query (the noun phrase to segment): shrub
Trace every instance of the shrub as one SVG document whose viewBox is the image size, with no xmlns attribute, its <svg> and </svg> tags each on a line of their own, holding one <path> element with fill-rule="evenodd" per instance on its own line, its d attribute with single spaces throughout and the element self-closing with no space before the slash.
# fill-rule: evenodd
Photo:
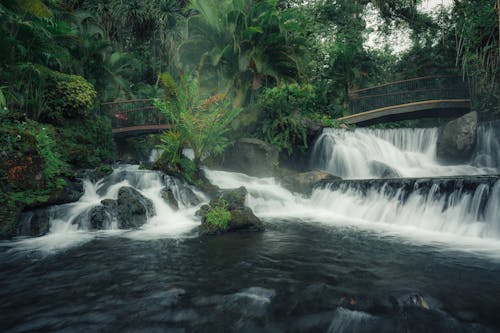
<svg viewBox="0 0 500 333">
<path fill-rule="evenodd" d="M 229 227 L 229 222 L 231 219 L 231 214 L 227 208 L 228 204 L 226 200 L 220 199 L 215 206 L 210 206 L 205 216 L 205 222 L 209 230 L 214 231 L 226 231 Z"/>
<path fill-rule="evenodd" d="M 93 85 L 80 76 L 57 73 L 51 77 L 55 81 L 53 90 L 48 92 L 48 107 L 52 109 L 51 112 L 67 118 L 84 118 L 90 116 L 95 104 L 95 102 L 97 95 Z"/>
<path fill-rule="evenodd" d="M 316 99 L 315 88 L 311 85 L 288 84 L 265 90 L 260 100 L 260 106 L 262 110 L 262 120 L 261 129 L 264 140 L 276 145 L 279 149 L 284 150 L 291 154 L 294 146 L 303 149 L 307 148 L 307 131 L 303 123 L 306 117 L 310 117 L 315 113 Z"/>
<path fill-rule="evenodd" d="M 116 147 L 112 135 L 110 120 L 103 117 L 93 116 L 88 118 L 80 120 L 72 119 L 66 119 L 58 130 L 57 135 L 57 139 L 63 155 L 63 159 L 77 168 L 92 168 L 115 159 L 116 155 Z"/>
</svg>

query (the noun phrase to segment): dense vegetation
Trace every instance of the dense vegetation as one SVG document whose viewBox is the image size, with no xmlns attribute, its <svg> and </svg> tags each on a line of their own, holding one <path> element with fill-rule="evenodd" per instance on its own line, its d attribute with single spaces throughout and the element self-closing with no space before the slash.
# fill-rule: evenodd
<svg viewBox="0 0 500 333">
<path fill-rule="evenodd" d="M 470 83 L 474 106 L 484 118 L 496 118 L 500 113 L 500 85 L 499 2 L 495 0 L 461 0 L 433 14 L 418 11 L 419 0 L 378 1 L 224 0 L 112 0 L 104 2 L 93 0 L 0 0 L 0 134 L 2 161 L 0 171 L 2 198 L 7 204 L 0 215 L 0 221 L 11 221 L 25 206 L 43 202 L 56 189 L 62 189 L 78 168 L 96 167 L 116 158 L 109 120 L 97 113 L 99 103 L 134 98 L 160 98 L 158 105 L 175 127 L 161 136 L 166 159 L 180 170 L 193 169 L 205 156 L 219 153 L 236 138 L 243 136 L 256 137 L 275 144 L 285 153 L 307 148 L 306 125 L 310 120 L 335 127 L 335 118 L 347 114 L 349 91 L 395 80 L 438 74 L 459 74 Z M 409 38 L 409 49 L 397 54 L 391 48 L 391 33 L 405 29 Z M 368 43 L 373 15 L 377 16 L 386 45 L 375 48 Z M 195 151 L 195 166 L 183 161 L 180 153 L 185 146 Z"/>
</svg>

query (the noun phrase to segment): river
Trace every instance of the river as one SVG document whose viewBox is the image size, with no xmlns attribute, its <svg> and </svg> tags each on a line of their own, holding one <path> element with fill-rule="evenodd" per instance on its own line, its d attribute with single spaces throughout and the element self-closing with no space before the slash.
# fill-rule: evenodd
<svg viewBox="0 0 500 333">
<path fill-rule="evenodd" d="M 484 140 L 469 164 L 452 166 L 442 166 L 435 160 L 435 140 L 437 129 L 415 130 L 326 130 L 317 143 L 311 165 L 353 180 L 318 186 L 309 198 L 287 191 L 274 178 L 255 178 L 240 174 L 206 169 L 205 173 L 212 182 L 223 188 L 246 187 L 249 193 L 246 203 L 265 222 L 266 231 L 262 233 L 243 233 L 206 237 L 199 236 L 196 229 L 200 222 L 194 214 L 198 207 L 189 203 L 185 184 L 156 172 L 141 170 L 136 166 L 117 166 L 113 174 L 97 182 L 85 181 L 85 194 L 78 202 L 51 208 L 51 233 L 40 238 L 21 238 L 0 243 L 0 331 L 6 332 L 378 332 L 500 332 L 500 234 L 500 183 L 498 179 L 498 126 L 489 124 L 480 127 L 477 141 Z M 112 224 L 104 231 L 87 231 L 83 222 L 89 211 L 104 199 L 114 199 L 121 186 L 132 186 L 153 202 L 156 214 L 139 230 L 119 230 Z M 397 171 L 404 180 L 359 180 L 378 177 L 367 165 L 373 160 L 380 161 Z M 161 198 L 160 191 L 167 185 L 181 205 L 179 211 L 173 211 Z M 189 188 L 202 202 L 208 200 L 202 194 Z M 458 176 L 450 178 L 428 178 L 438 176 Z"/>
</svg>

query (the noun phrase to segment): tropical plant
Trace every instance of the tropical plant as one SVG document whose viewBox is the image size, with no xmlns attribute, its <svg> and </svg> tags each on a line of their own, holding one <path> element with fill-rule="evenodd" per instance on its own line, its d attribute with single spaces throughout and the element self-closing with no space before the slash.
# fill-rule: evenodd
<svg viewBox="0 0 500 333">
<path fill-rule="evenodd" d="M 290 84 L 266 89 L 263 93 L 260 100 L 260 106 L 262 110 L 261 130 L 264 139 L 290 154 L 295 148 L 302 149 L 307 148 L 307 130 L 304 124 L 308 118 L 312 118 L 316 111 L 316 96 L 314 87 L 311 85 Z"/>
<path fill-rule="evenodd" d="M 183 75 L 176 89 L 175 98 L 155 102 L 156 106 L 164 113 L 174 127 L 161 136 L 165 145 L 167 157 L 174 163 L 179 161 L 180 152 L 187 147 L 191 148 L 194 153 L 194 163 L 198 168 L 203 157 L 210 154 L 221 154 L 230 143 L 227 135 L 230 130 L 229 126 L 242 110 L 231 106 L 226 94 L 217 93 L 204 98 L 200 95 L 199 82 L 197 76 L 191 76 Z"/>
</svg>

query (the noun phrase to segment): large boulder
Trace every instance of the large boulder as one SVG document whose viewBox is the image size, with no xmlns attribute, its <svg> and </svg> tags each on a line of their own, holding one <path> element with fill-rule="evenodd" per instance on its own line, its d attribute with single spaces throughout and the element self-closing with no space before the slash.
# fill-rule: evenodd
<svg viewBox="0 0 500 333">
<path fill-rule="evenodd" d="M 437 143 L 437 157 L 440 162 L 448 164 L 463 163 L 470 160 L 476 143 L 477 121 L 477 112 L 474 111 L 466 114 L 458 119 L 448 122 L 440 131 Z"/>
<path fill-rule="evenodd" d="M 372 175 L 376 176 L 377 177 L 385 179 L 386 178 L 401 178 L 401 176 L 399 172 L 395 169 L 384 163 L 379 161 L 373 160 L 374 161 L 370 161 L 368 165 Z"/>
<path fill-rule="evenodd" d="M 293 192 L 296 192 L 308 195 L 310 195 L 315 185 L 322 181 L 337 180 L 341 178 L 328 173 L 323 171 L 316 170 L 307 172 L 294 174 L 283 177 L 280 180 L 280 184 L 284 187 Z"/>
<path fill-rule="evenodd" d="M 152 201 L 145 197 L 132 187 L 123 187 L 119 189 L 118 196 L 116 203 L 116 210 L 119 228 L 124 229 L 137 228 L 146 223 L 147 219 L 155 214 L 155 210 Z"/>
<path fill-rule="evenodd" d="M 243 138 L 238 140 L 236 144 L 225 152 L 222 168 L 232 171 L 244 173 L 251 176 L 260 177 L 268 177 L 273 175 L 274 168 L 278 165 L 279 159 L 279 152 L 276 147 L 263 141 L 252 138 Z"/>
<path fill-rule="evenodd" d="M 233 190 L 222 190 L 219 196 L 212 199 L 208 205 L 203 205 L 196 213 L 196 215 L 201 216 L 202 220 L 200 231 L 203 234 L 217 234 L 235 231 L 264 231 L 264 226 L 261 220 L 254 215 L 253 211 L 248 207 L 245 206 L 245 199 L 248 192 L 245 187 L 241 187 Z M 207 216 L 212 209 L 224 208 L 222 209 L 230 214 L 229 220 L 226 225 L 214 225 L 207 220 Z"/>
</svg>

